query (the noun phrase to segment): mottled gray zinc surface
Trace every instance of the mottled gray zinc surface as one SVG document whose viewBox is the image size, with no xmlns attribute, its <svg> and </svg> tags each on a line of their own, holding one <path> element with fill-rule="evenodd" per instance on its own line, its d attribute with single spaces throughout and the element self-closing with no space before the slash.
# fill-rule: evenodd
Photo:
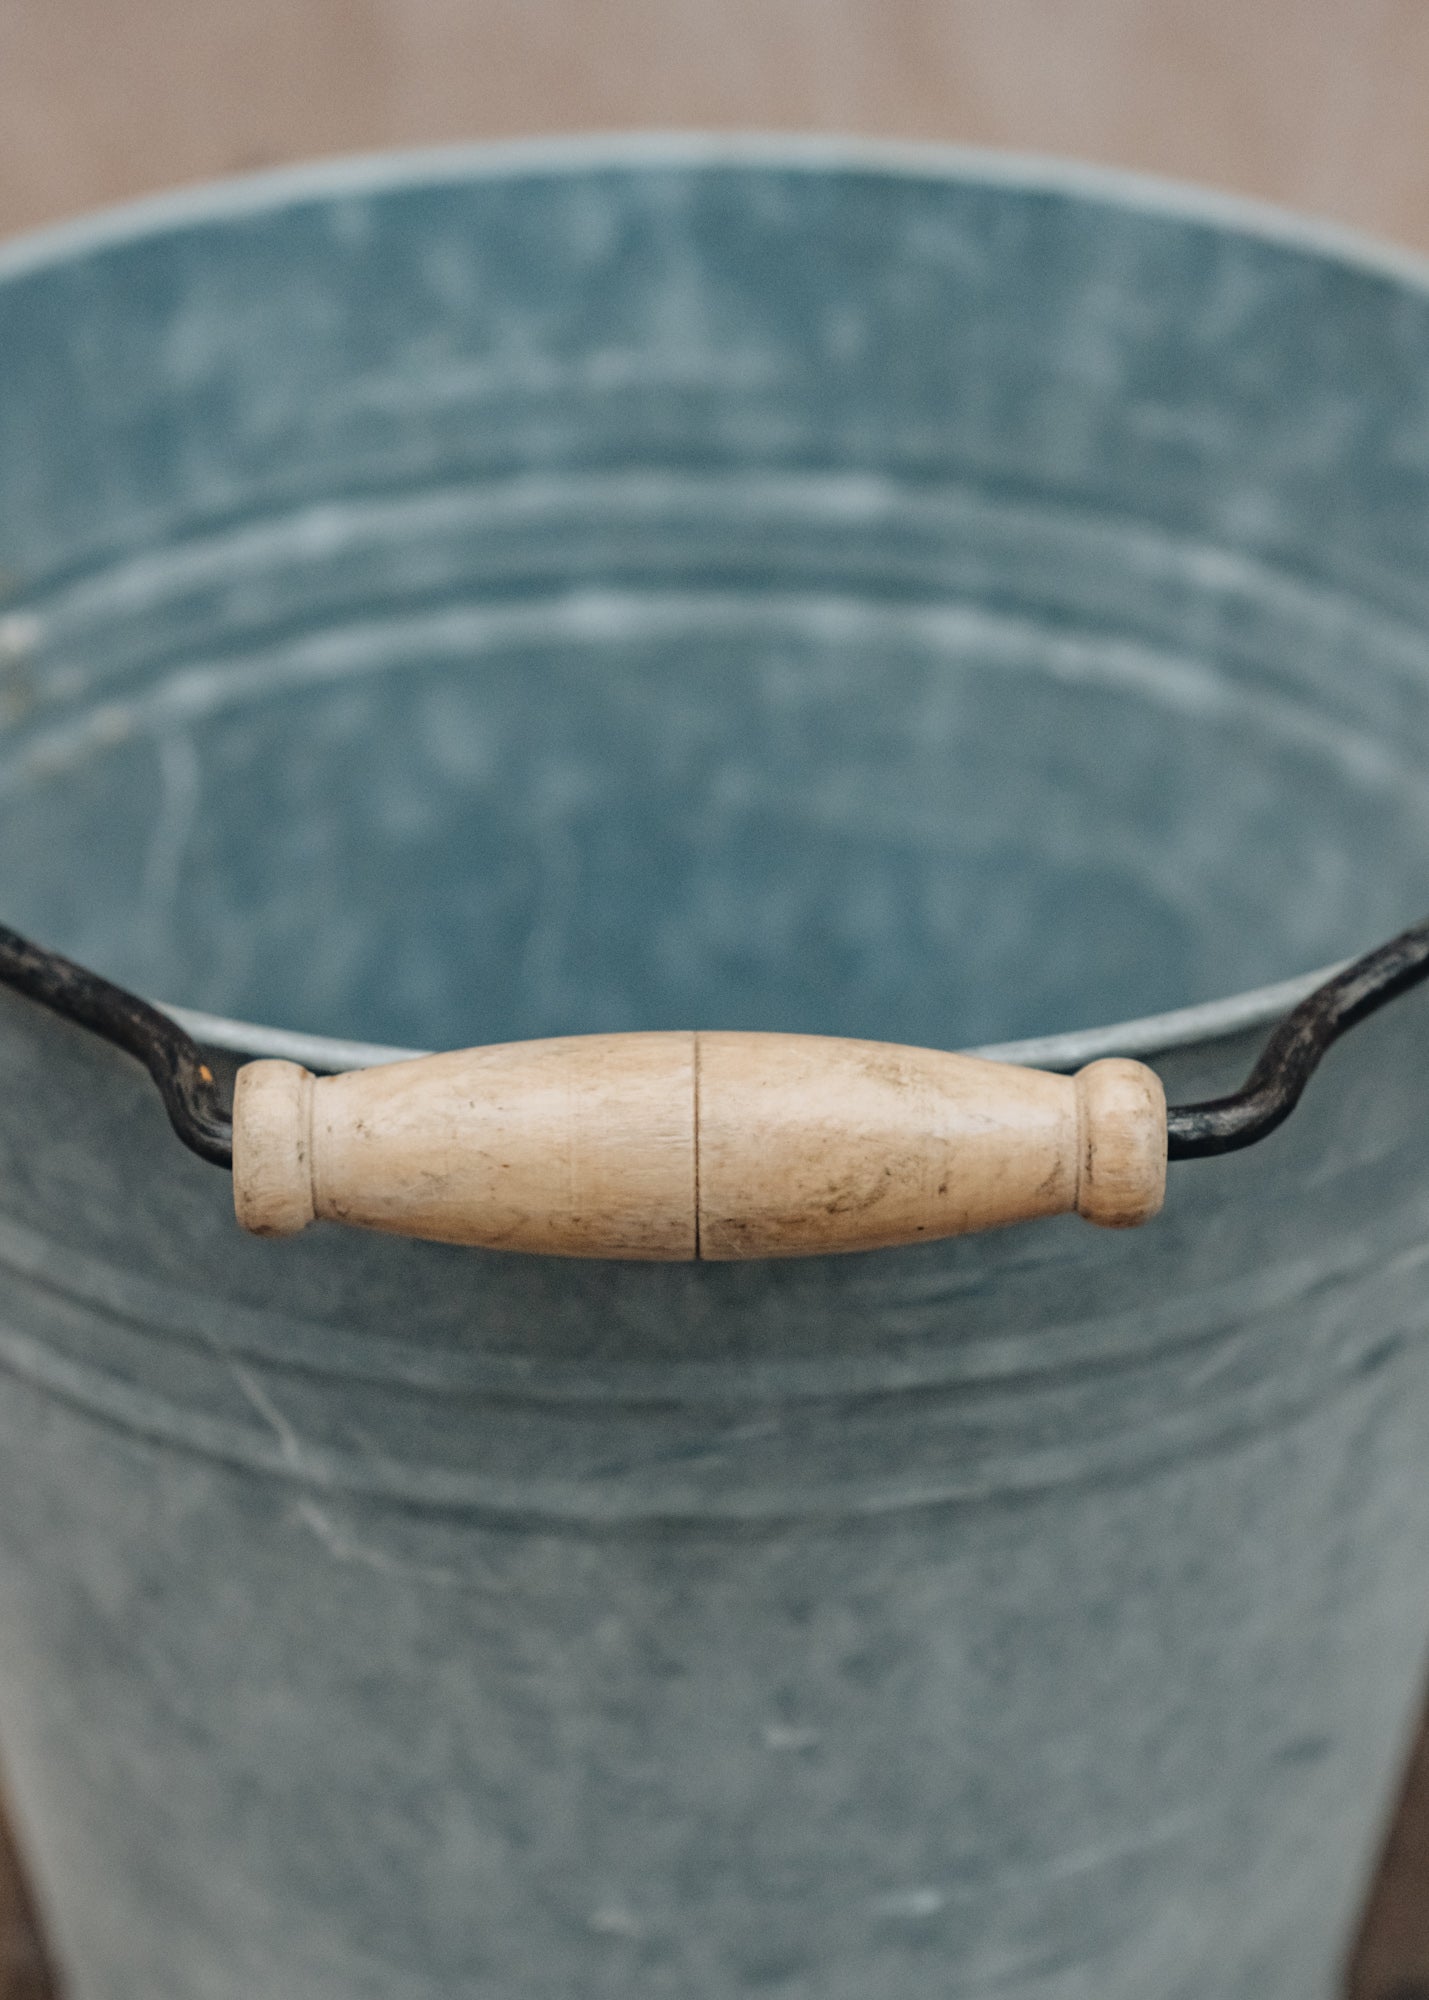
<svg viewBox="0 0 1429 2000">
<path fill-rule="evenodd" d="M 43 240 L 0 259 L 0 915 L 173 1002 L 313 1033 L 423 1046 L 583 1029 L 748 1025 L 963 1045 L 1093 1026 L 1289 977 L 1370 942 L 1429 907 L 1429 295 L 1411 273 L 1208 205 L 975 163 L 677 145 L 330 169 Z M 153 1090 L 122 1058 L 6 996 L 0 1018 L 0 1735 L 75 2000 L 1315 2000 L 1329 1996 L 1417 1692 L 1429 1618 L 1429 1002 L 1406 1000 L 1339 1050 L 1290 1127 L 1250 1155 L 1174 1171 L 1164 1220 L 1126 1240 L 1069 1221 L 911 1253 L 738 1269 L 537 1262 L 316 1231 L 286 1246 L 239 1238 L 223 1180 L 170 1140 Z M 1175 1095 L 1230 1083 L 1257 1040 L 1214 1012 L 1155 1056 Z"/>
</svg>

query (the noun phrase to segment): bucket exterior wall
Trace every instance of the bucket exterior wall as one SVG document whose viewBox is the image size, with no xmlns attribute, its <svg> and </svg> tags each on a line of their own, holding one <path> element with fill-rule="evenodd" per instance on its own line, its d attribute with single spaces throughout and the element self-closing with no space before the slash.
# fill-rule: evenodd
<svg viewBox="0 0 1429 2000">
<path fill-rule="evenodd" d="M 43 245 L 0 272 L 0 559 L 13 577 L 0 914 L 175 999 L 239 1013 L 262 984 L 294 1027 L 397 1036 L 473 993 L 469 1039 L 647 1022 L 621 980 L 673 881 L 683 896 L 647 989 L 676 1007 L 691 964 L 712 1025 L 827 1027 L 931 1041 L 1076 1025 L 1134 1010 L 1301 970 L 1419 914 L 1429 838 L 1413 776 L 1429 737 L 1429 296 L 1405 274 L 1192 210 L 928 163 L 736 156 L 358 168 Z M 645 1267 L 524 1260 L 317 1230 L 280 1246 L 237 1234 L 226 1179 L 180 1151 L 144 1076 L 95 1041 L 0 993 L 0 1743 L 75 2000 L 564 2000 L 598 1994 L 877 2000 L 1307 2000 L 1334 1987 L 1420 1690 L 1429 1626 L 1428 1000 L 1403 1000 L 1338 1049 L 1290 1125 L 1246 1156 L 1174 1169 L 1164 1218 L 1130 1237 L 1063 1221 L 915 1251 L 748 1267 Z M 901 877 L 870 868 L 843 986 L 773 897 L 718 915 L 759 856 L 755 751 L 794 709 L 776 769 L 811 807 L 811 853 L 921 800 L 921 749 L 1019 725 L 1037 790 L 973 800 L 968 894 L 998 883 L 976 829 L 1051 817 L 1045 873 L 1008 863 L 967 973 L 951 961 L 959 909 L 889 927 Z M 502 867 L 412 916 L 377 864 L 444 832 L 440 785 L 489 789 L 492 828 L 536 797 L 590 809 L 527 905 L 501 903 Z M 644 825 L 622 751 L 647 703 L 707 777 L 698 851 L 733 856 L 730 879 L 616 838 L 609 880 L 650 880 L 644 907 L 602 906 L 611 956 L 563 959 L 582 919 L 559 888 L 600 867 L 602 828 Z M 1138 1030 L 1175 1101 L 1233 1085 L 1261 1038 L 1226 1015 L 1180 1035 Z M 1133 851 L 1141 954 L 1094 895 L 1059 933 L 1060 857 L 1089 830 Z M 368 624 L 338 615 L 381 573 L 384 661 L 429 649 L 438 681 L 328 703 Z M 597 689 L 554 665 L 549 759 L 526 758 L 528 676 L 614 629 L 620 646 Z M 459 573 L 541 628 L 508 674 L 450 582 Z M 523 984 L 487 987 L 444 924 L 524 963 Z M 753 467 L 774 515 L 697 513 Z M 512 719 L 490 766 L 454 685 Z M 887 757 L 799 706 L 805 674 Z M 899 825 L 909 880 L 942 853 L 921 819 Z M 473 556 L 459 501 L 505 480 Z M 952 729 L 939 687 L 1017 690 L 995 717 L 967 694 Z M 1156 723 L 1083 742 L 1153 687 Z M 1038 1018 L 1081 980 L 1095 963 L 1080 1022 Z M 909 600 L 923 624 L 886 638 L 870 610 Z M 691 636 L 718 631 L 735 663 L 700 668 Z M 603 464 L 608 505 L 560 511 Z M 1257 792 L 1234 760 L 1247 741 L 1267 768 Z M 421 694 L 426 760 L 403 764 Z M 848 284 L 878 261 L 859 319 Z"/>
</svg>

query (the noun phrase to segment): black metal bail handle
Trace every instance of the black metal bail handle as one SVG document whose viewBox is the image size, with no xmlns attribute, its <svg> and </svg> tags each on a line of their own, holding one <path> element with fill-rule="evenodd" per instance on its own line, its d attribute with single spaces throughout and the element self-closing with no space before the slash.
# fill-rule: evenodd
<svg viewBox="0 0 1429 2000">
<path fill-rule="evenodd" d="M 1429 919 L 1424 920 L 1352 963 L 1315 990 L 1274 1029 L 1242 1089 L 1223 1098 L 1171 1108 L 1168 1113 L 1168 1157 L 1172 1160 L 1217 1156 L 1257 1143 L 1290 1117 L 1320 1060 L 1341 1035 L 1429 977 Z"/>
<path fill-rule="evenodd" d="M 1319 1061 L 1343 1033 L 1429 977 L 1429 922 L 1427 918 L 1351 964 L 1315 990 L 1274 1029 L 1242 1089 L 1222 1098 L 1169 1108 L 1168 1155 L 1171 1160 L 1211 1157 L 1256 1144 L 1291 1115 Z M 136 1057 L 154 1078 L 176 1135 L 202 1159 L 232 1169 L 232 1119 L 198 1045 L 173 1019 L 136 995 L 0 925 L 0 982 Z"/>
<path fill-rule="evenodd" d="M 0 982 L 122 1049 L 142 1062 L 158 1087 L 175 1133 L 191 1150 L 214 1165 L 232 1169 L 232 1122 L 213 1075 L 197 1045 L 178 1023 L 141 998 L 57 954 L 45 950 L 0 925 Z"/>
</svg>

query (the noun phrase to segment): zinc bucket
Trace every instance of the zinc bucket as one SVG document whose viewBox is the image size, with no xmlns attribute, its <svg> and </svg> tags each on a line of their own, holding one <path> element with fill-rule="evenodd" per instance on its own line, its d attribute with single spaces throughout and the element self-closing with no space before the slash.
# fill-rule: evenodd
<svg viewBox="0 0 1429 2000">
<path fill-rule="evenodd" d="M 1143 1058 L 1179 1099 L 1231 1088 L 1310 976 L 1422 913 L 1429 890 L 1429 286 L 1412 260 L 1234 203 L 1056 165 L 799 142 L 590 142 L 343 163 L 183 194 L 0 251 L 0 917 L 177 1009 L 223 1075 L 254 1054 L 337 1072 L 412 1051 L 623 1029 L 762 1029 L 985 1050 L 1065 1071 L 1106 1053 Z M 1250 1153 L 1172 1167 L 1164 1214 L 1130 1236 L 1067 1219 L 857 1256 L 667 1265 L 472 1250 L 317 1227 L 286 1243 L 243 1236 L 223 1176 L 175 1145 L 149 1081 L 121 1053 L 0 992 L 0 1747 L 48 1925 L 76 2000 L 1330 2000 L 1408 1739 L 1429 1636 L 1429 1001 L 1411 995 L 1334 1052 L 1293 1121 Z"/>
</svg>

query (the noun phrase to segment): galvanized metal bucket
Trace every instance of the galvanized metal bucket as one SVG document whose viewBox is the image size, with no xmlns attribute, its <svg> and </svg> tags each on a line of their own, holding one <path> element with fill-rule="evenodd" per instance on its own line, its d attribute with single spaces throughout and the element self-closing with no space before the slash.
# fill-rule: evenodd
<svg viewBox="0 0 1429 2000">
<path fill-rule="evenodd" d="M 1305 974 L 1420 914 L 1429 856 L 1429 285 L 1409 261 L 1226 203 L 1062 168 L 848 147 L 657 141 L 351 163 L 199 193 L 24 242 L 0 256 L 0 916 L 198 1017 L 206 1046 L 341 1067 L 405 1046 L 692 1023 L 1004 1046 L 1056 1068 L 1105 1052 L 1147 1056 L 1181 1097 L 1229 1086 Z M 223 1179 L 174 1145 L 146 1078 L 84 1033 L 0 993 L 0 1742 L 75 2000 L 557 2000 L 770 1994 L 803 2000 L 1306 2000 L 1329 1994 L 1403 1748 L 1429 1634 L 1429 1088 L 1422 995 L 1378 1018 L 1333 1057 L 1295 1121 L 1251 1154 L 1177 1170 L 1162 1220 L 1129 1240 L 1064 1221 L 902 1252 L 743 1266 L 555 1262 L 315 1230 L 285 1245 L 240 1236 Z"/>
</svg>

